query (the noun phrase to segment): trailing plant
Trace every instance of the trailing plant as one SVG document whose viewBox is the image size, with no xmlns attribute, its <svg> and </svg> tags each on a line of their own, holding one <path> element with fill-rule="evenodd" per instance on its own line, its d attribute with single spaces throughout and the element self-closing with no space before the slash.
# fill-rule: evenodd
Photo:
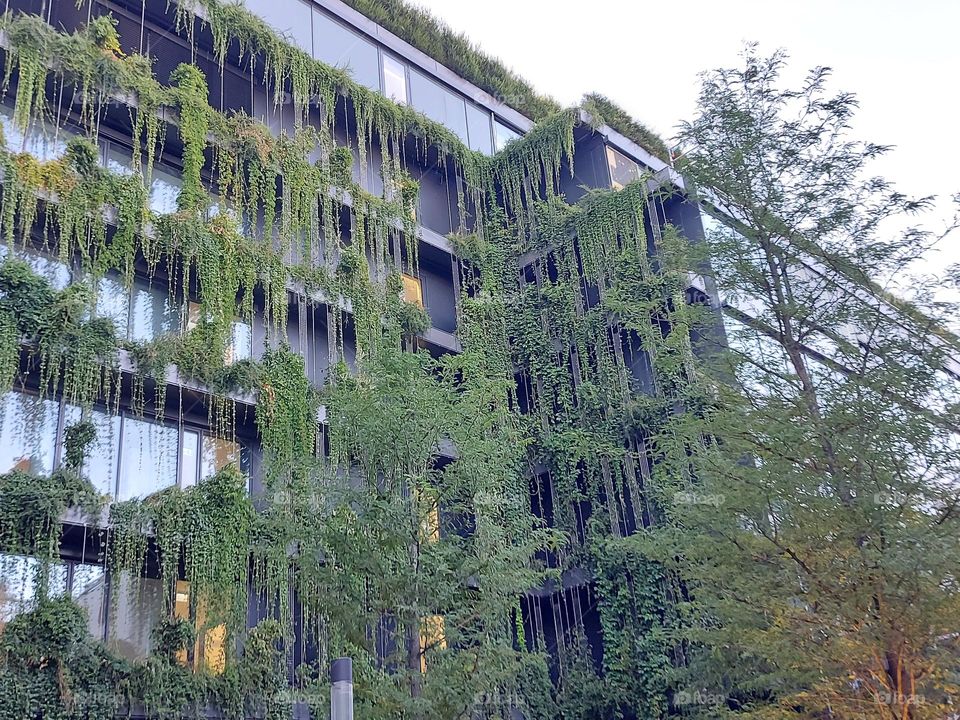
<svg viewBox="0 0 960 720">
<path fill-rule="evenodd" d="M 229 465 L 201 483 L 185 490 L 172 487 L 146 498 L 110 505 L 110 520 L 113 539 L 110 561 L 111 570 L 117 577 L 127 572 L 136 577 L 144 571 L 148 549 L 156 553 L 159 559 L 160 581 L 169 586 L 182 575 L 189 584 L 191 618 L 199 607 L 211 626 L 224 622 L 232 633 L 244 627 L 246 612 L 245 578 L 247 574 L 253 507 L 247 495 L 247 480 L 235 466 Z M 149 548 L 144 535 L 145 530 L 154 538 L 155 544 Z"/>
<path fill-rule="evenodd" d="M 358 702 L 367 717 L 463 717 L 475 713 L 474 698 L 515 698 L 544 717 L 631 713 L 662 715 L 667 648 L 660 633 L 671 576 L 639 553 L 627 554 L 616 542 L 649 515 L 647 417 L 669 413 L 665 382 L 647 411 L 634 402 L 628 351 L 646 354 L 676 383 L 685 377 L 689 347 L 668 236 L 655 263 L 648 256 L 646 184 L 591 195 L 573 208 L 562 202 L 561 179 L 571 171 L 578 112 L 543 103 L 542 123 L 491 159 L 469 151 L 450 131 L 305 55 L 237 4 L 202 3 L 218 59 L 256 67 L 278 103 L 291 91 L 297 128 L 280 138 L 243 113 L 227 116 L 209 107 L 205 78 L 195 66 L 179 65 L 166 88 L 153 78 L 149 59 L 122 55 L 113 22 L 105 17 L 68 36 L 23 15 L 5 15 L 0 23 L 16 51 L 8 54 L 7 82 L 18 73 L 18 118 L 27 125 L 45 115 L 43 82 L 79 88 L 89 139 L 71 139 L 63 158 L 42 163 L 23 153 L 0 152 L 5 177 L 0 228 L 14 254 L 41 228 L 43 242 L 91 277 L 58 292 L 14 258 L 0 266 L 0 380 L 8 386 L 38 362 L 44 392 L 87 406 L 115 395 L 119 343 L 133 362 L 133 410 L 144 413 L 146 380 L 155 384 L 154 411 L 166 414 L 169 367 L 202 386 L 213 430 L 229 439 L 238 410 L 228 392 L 256 395 L 255 424 L 263 451 L 261 512 L 256 513 L 239 470 L 227 467 L 188 490 L 173 488 L 111 507 L 107 566 L 113 579 L 155 574 L 167 591 L 179 580 L 190 583 L 187 617 L 168 591 L 150 655 L 130 666 L 99 650 L 95 664 L 77 664 L 93 683 L 112 682 L 130 697 L 104 696 L 103 711 L 141 702 L 152 717 L 180 717 L 213 702 L 229 716 L 279 716 L 285 711 L 286 663 L 296 643 L 316 650 L 316 662 L 302 671 L 306 683 L 325 677 L 330 658 L 347 653 L 355 659 Z M 418 274 L 417 208 L 419 187 L 407 167 L 427 159 L 457 183 L 459 216 L 475 220 L 474 232 L 453 235 L 461 283 L 457 326 L 464 353 L 437 359 L 415 349 L 432 322 L 424 309 L 401 300 L 400 271 Z M 0 502 L 0 537 L 5 547 L 54 558 L 63 508 L 87 497 L 77 477 L 91 426 L 70 427 L 60 483 L 10 473 L 10 505 Z M 561 629 L 560 704 L 551 701 L 543 631 L 528 622 L 530 605 L 517 598 L 572 569 L 587 569 L 599 590 L 600 622 L 613 650 L 599 669 L 591 662 L 589 640 Z M 164 277 L 173 302 L 196 301 L 184 330 L 143 343 L 119 342 L 110 321 L 96 317 L 90 282 L 113 272 L 130 284 L 135 272 Z M 103 101 L 136 95 L 132 134 L 145 146 L 146 168 L 135 157 L 130 177 L 111 174 L 97 165 L 96 126 Z M 175 107 L 185 173 L 176 213 L 158 216 L 148 208 L 145 185 L 165 131 L 156 111 Z M 322 308 L 333 366 L 321 391 L 307 375 L 305 359 L 285 345 L 288 304 L 295 295 L 301 314 Z M 229 639 L 221 675 L 182 664 L 211 623 L 224 623 Z M 234 320 L 261 318 L 266 352 L 260 362 L 227 362 Z M 532 511 L 529 468 L 542 468 L 554 489 L 553 529 Z M 33 661 L 0 679 L 18 687 L 51 689 L 48 666 Z M 271 619 L 245 633 L 249 578 Z M 371 149 L 380 151 L 384 198 L 363 190 Z M 349 148 L 335 142 L 334 124 L 348 120 Z M 513 701 L 489 700 L 489 715 L 507 716 Z M 178 3 L 181 28 L 195 33 L 194 17 Z M 74 711 L 61 687 L 50 705 Z M 58 611 L 75 630 L 75 613 L 66 605 Z M 36 510 L 14 515 L 14 501 Z M 520 257 L 533 252 L 533 264 L 521 269 Z M 358 155 L 362 182 L 352 177 Z"/>
<path fill-rule="evenodd" d="M 67 596 L 53 598 L 41 597 L 34 608 L 14 617 L 6 623 L 0 636 L 0 693 L 5 700 L 0 706 L 0 717 L 4 720 L 20 720 L 25 717 L 40 717 L 61 720 L 111 720 L 125 703 L 125 690 L 132 670 L 128 663 L 110 654 L 102 644 L 89 637 L 85 612 Z"/>
</svg>

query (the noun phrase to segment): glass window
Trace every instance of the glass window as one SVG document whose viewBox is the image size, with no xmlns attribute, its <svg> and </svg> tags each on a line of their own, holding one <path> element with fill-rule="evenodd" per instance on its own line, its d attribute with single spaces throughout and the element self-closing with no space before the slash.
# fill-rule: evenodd
<svg viewBox="0 0 960 720">
<path fill-rule="evenodd" d="M 379 56 L 377 47 L 373 44 L 334 20 L 321 11 L 313 9 L 313 54 L 315 58 L 329 65 L 348 69 L 351 75 L 356 81 L 373 90 L 380 91 L 379 70 Z"/>
<path fill-rule="evenodd" d="M 88 629 L 92 637 L 102 640 L 106 629 L 106 578 L 104 568 L 100 566 L 87 564 L 78 564 L 73 567 L 71 590 L 71 596 L 76 603 L 87 612 L 88 624 Z"/>
<path fill-rule="evenodd" d="M 201 667 L 214 674 L 221 674 L 225 666 L 226 625 L 222 624 L 212 624 L 208 622 L 209 618 L 208 606 L 203 597 L 197 599 L 194 619 L 197 635 L 193 649 L 193 665 L 195 669 Z M 190 599 L 191 587 L 189 581 L 177 580 L 175 590 L 174 615 L 180 619 L 191 620 Z M 185 665 L 188 661 L 187 652 L 182 650 L 177 659 Z"/>
<path fill-rule="evenodd" d="M 6 149 L 11 152 L 15 153 L 24 152 L 24 133 L 13 122 L 13 108 L 5 103 L 0 105 L 0 126 L 2 126 L 3 136 Z"/>
<path fill-rule="evenodd" d="M 132 162 L 131 154 L 128 151 L 120 149 L 110 142 L 109 148 L 106 154 L 106 169 L 112 173 L 118 175 L 126 176 L 133 175 Z"/>
<path fill-rule="evenodd" d="M 469 138 L 469 147 L 473 150 L 481 152 L 487 155 L 492 154 L 491 114 L 469 102 L 465 104 Z"/>
<path fill-rule="evenodd" d="M 17 555 L 0 554 L 0 629 L 18 615 L 31 610 L 36 606 L 40 589 L 41 573 L 48 572 L 47 579 L 49 584 L 47 590 L 49 598 L 65 594 L 67 585 L 67 566 L 61 563 L 54 563 L 45 569 L 37 558 Z"/>
<path fill-rule="evenodd" d="M 34 272 L 46 280 L 54 289 L 63 290 L 70 282 L 71 274 L 69 266 L 60 260 L 50 256 L 38 249 L 31 247 L 15 247 L 13 257 L 27 263 Z M 0 259 L 4 260 L 10 255 L 8 245 L 0 245 Z"/>
<path fill-rule="evenodd" d="M 111 415 L 98 410 L 91 410 L 86 413 L 86 419 L 92 423 L 96 430 L 96 437 L 90 448 L 81 472 L 102 495 L 114 496 L 116 490 L 117 466 L 119 453 L 121 420 L 119 415 Z M 81 408 L 68 404 L 65 409 L 65 424 L 69 425 L 80 421 L 84 417 Z"/>
<path fill-rule="evenodd" d="M 123 501 L 138 497 L 145 497 L 176 483 L 177 477 L 178 444 L 179 434 L 177 429 L 164 426 L 156 423 L 124 417 L 122 427 L 122 433 L 119 486 L 117 499 Z"/>
<path fill-rule="evenodd" d="M 144 278 L 136 277 L 132 289 L 128 289 L 120 277 L 110 275 L 98 280 L 95 312 L 97 316 L 109 318 L 113 320 L 119 336 L 140 342 L 147 342 L 164 334 L 178 332 L 181 325 L 181 309 L 178 302 L 171 298 L 169 290 Z"/>
<path fill-rule="evenodd" d="M 235 320 L 232 325 L 231 338 L 230 346 L 226 349 L 225 358 L 225 364 L 229 365 L 235 362 L 250 359 L 252 356 L 252 328 L 250 323 L 239 320 Z"/>
<path fill-rule="evenodd" d="M 2 126 L 5 143 L 8 150 L 15 153 L 25 152 L 42 161 L 48 161 L 62 157 L 66 149 L 66 141 L 74 134 L 65 128 L 54 126 L 38 121 L 32 121 L 26 135 L 13 123 L 13 108 L 3 103 L 0 107 L 0 122 Z"/>
<path fill-rule="evenodd" d="M 640 172 L 638 164 L 618 151 L 611 147 L 607 146 L 606 151 L 608 166 L 610 171 L 611 185 L 614 189 L 620 189 L 630 183 L 640 178 Z"/>
<path fill-rule="evenodd" d="M 445 631 L 445 625 L 443 616 L 439 615 L 429 615 L 422 618 L 420 633 L 420 654 L 421 672 L 425 673 L 427 669 L 426 655 L 433 650 L 441 650 L 447 647 Z"/>
<path fill-rule="evenodd" d="M 149 341 L 164 334 L 178 332 L 181 324 L 181 314 L 179 306 L 171 297 L 167 288 L 152 285 L 148 282 L 138 278 L 133 289 L 130 318 L 129 339 L 140 342 Z"/>
<path fill-rule="evenodd" d="M 404 64 L 389 55 L 383 54 L 384 94 L 389 98 L 399 103 L 407 103 L 406 68 Z"/>
<path fill-rule="evenodd" d="M 151 633 L 161 615 L 163 604 L 163 587 L 160 580 L 138 577 L 131 581 L 129 575 L 124 574 L 114 589 L 117 594 L 115 608 L 111 615 L 109 626 L 109 646 L 113 651 L 130 660 L 144 659 L 151 649 Z"/>
<path fill-rule="evenodd" d="M 198 477 L 198 456 L 200 437 L 198 432 L 189 430 L 184 430 L 183 437 L 183 445 L 181 457 L 180 484 L 181 488 L 187 488 L 196 484 Z"/>
<path fill-rule="evenodd" d="M 201 478 L 205 479 L 212 476 L 224 468 L 232 464 L 241 470 L 241 447 L 237 442 L 205 435 L 203 439 L 203 451 L 201 461 Z"/>
<path fill-rule="evenodd" d="M 149 206 L 152 211 L 158 214 L 169 214 L 177 211 L 177 202 L 183 182 L 179 176 L 171 172 L 156 166 L 152 169 L 149 197 Z"/>
<path fill-rule="evenodd" d="M 420 279 L 404 273 L 401 275 L 402 283 L 402 298 L 405 302 L 414 304 L 421 308 L 424 308 L 423 300 L 422 285 Z"/>
<path fill-rule="evenodd" d="M 494 120 L 494 148 L 496 152 L 503 150 L 506 145 L 511 141 L 518 139 L 521 135 L 499 121 Z"/>
<path fill-rule="evenodd" d="M 465 110 L 465 101 L 460 97 L 449 91 L 419 72 L 411 71 L 410 75 L 411 103 L 428 117 L 442 124 L 451 130 L 466 143 L 467 139 L 467 124 Z"/>
<path fill-rule="evenodd" d="M 277 32 L 309 54 L 312 45 L 311 32 L 311 13 L 310 6 L 298 0 L 244 0 L 244 4 L 249 11 L 259 16 Z"/>
<path fill-rule="evenodd" d="M 0 422 L 0 472 L 6 473 L 16 470 L 27 473 L 46 474 L 52 473 L 59 411 L 58 404 L 54 401 L 23 393 L 11 391 L 3 395 Z"/>
<path fill-rule="evenodd" d="M 120 278 L 113 276 L 104 276 L 98 281 L 95 308 L 95 314 L 99 317 L 105 317 L 113 320 L 118 336 L 122 338 L 127 338 L 129 319 L 129 292 Z"/>
</svg>

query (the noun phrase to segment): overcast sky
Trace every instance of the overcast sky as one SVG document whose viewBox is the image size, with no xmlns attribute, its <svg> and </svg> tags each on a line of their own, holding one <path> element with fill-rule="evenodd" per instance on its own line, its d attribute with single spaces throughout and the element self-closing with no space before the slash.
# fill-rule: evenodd
<svg viewBox="0 0 960 720">
<path fill-rule="evenodd" d="M 638 0 L 552 0 L 413 0 L 505 62 L 540 90 L 565 104 L 573 104 L 589 90 L 604 93 L 665 138 L 672 137 L 677 122 L 692 115 L 697 95 L 697 73 L 708 68 L 736 65 L 744 41 L 758 41 L 764 54 L 782 46 L 790 53 L 791 80 L 816 64 L 833 67 L 832 89 L 856 92 L 862 105 L 853 127 L 858 138 L 897 147 L 875 166 L 875 172 L 895 179 L 902 191 L 917 195 L 936 194 L 940 199 L 937 213 L 930 218 L 931 225 L 943 224 L 952 212 L 948 200 L 960 187 L 960 0 L 720 0 L 650 1 Z M 960 234 L 955 234 L 933 263 L 960 262 Z"/>
</svg>

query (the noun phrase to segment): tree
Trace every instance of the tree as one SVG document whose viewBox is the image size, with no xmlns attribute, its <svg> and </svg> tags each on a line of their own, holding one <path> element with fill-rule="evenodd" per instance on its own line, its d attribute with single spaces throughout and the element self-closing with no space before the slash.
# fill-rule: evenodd
<svg viewBox="0 0 960 720">
<path fill-rule="evenodd" d="M 858 103 L 852 94 L 828 94 L 829 68 L 815 68 L 798 90 L 781 89 L 782 52 L 764 59 L 748 46 L 743 67 L 705 73 L 695 119 L 682 128 L 685 175 L 726 222 L 707 225 L 711 271 L 725 299 L 729 350 L 704 348 L 687 388 L 687 405 L 705 409 L 672 415 L 656 439 L 660 458 L 655 482 L 666 520 L 634 541 L 679 576 L 686 593 L 681 609 L 687 621 L 681 638 L 686 660 L 673 700 L 683 714 L 703 717 L 940 718 L 957 711 L 960 623 L 960 414 L 956 363 L 960 342 L 944 328 L 949 308 L 932 300 L 931 284 L 904 280 L 903 272 L 939 238 L 916 228 L 896 231 L 931 201 L 905 197 L 886 180 L 868 175 L 868 163 L 889 148 L 851 140 L 849 130 Z M 884 288 L 892 282 L 914 290 L 908 303 Z"/>
</svg>

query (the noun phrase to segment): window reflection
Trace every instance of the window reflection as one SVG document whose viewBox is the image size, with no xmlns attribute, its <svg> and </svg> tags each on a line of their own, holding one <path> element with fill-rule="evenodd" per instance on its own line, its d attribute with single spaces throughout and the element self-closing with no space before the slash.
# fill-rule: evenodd
<svg viewBox="0 0 960 720">
<path fill-rule="evenodd" d="M 321 11 L 313 9 L 313 54 L 315 58 L 329 65 L 347 69 L 356 81 L 373 90 L 380 91 L 379 73 L 379 56 L 377 47 L 373 44 L 334 20 Z"/>
<path fill-rule="evenodd" d="M 277 0 L 244 0 L 244 4 L 249 11 L 259 16 L 265 21 L 278 33 L 308 53 L 311 53 L 311 13 L 310 6 L 298 0 L 285 0 L 281 3 Z"/>
<path fill-rule="evenodd" d="M 239 320 L 232 322 L 231 335 L 231 342 L 225 353 L 225 364 L 229 365 L 235 362 L 252 359 L 252 328 L 251 323 Z"/>
<path fill-rule="evenodd" d="M 519 138 L 520 134 L 500 122 L 495 120 L 494 123 L 494 150 L 498 152 L 504 149 L 508 143 Z"/>
<path fill-rule="evenodd" d="M 47 565 L 36 558 L 17 555 L 0 554 L 0 630 L 18 615 L 34 609 L 40 597 L 42 582 L 47 581 L 47 597 L 56 597 L 65 594 L 67 586 L 67 567 L 63 563 L 57 562 Z"/>
<path fill-rule="evenodd" d="M 151 634 L 161 615 L 163 604 L 163 584 L 157 579 L 139 577 L 132 579 L 125 573 L 111 591 L 116 593 L 115 608 L 111 610 L 108 643 L 111 650 L 130 660 L 144 659 L 149 653 L 151 648 Z"/>
<path fill-rule="evenodd" d="M 5 104 L 0 104 L 0 124 L 7 149 L 11 152 L 18 153 L 24 152 L 29 154 L 41 161 L 49 161 L 62 157 L 66 149 L 66 142 L 73 133 L 65 129 L 38 121 L 32 121 L 25 135 L 13 122 L 13 108 Z"/>
<path fill-rule="evenodd" d="M 611 186 L 615 189 L 621 189 L 628 184 L 640 178 L 640 171 L 637 163 L 611 147 L 607 146 L 606 149 L 607 160 L 611 179 Z"/>
<path fill-rule="evenodd" d="M 33 247 L 15 247 L 13 253 L 13 257 L 24 262 L 38 275 L 46 280 L 55 290 L 63 290 L 70 282 L 71 276 L 70 267 L 65 263 L 57 258 L 52 257 L 41 250 Z M 10 248 L 6 245 L 0 245 L 0 260 L 6 260 L 10 255 Z"/>
<path fill-rule="evenodd" d="M 106 155 L 106 166 L 107 170 L 116 175 L 129 176 L 133 174 L 131 153 L 115 148 L 111 142 L 110 148 Z"/>
<path fill-rule="evenodd" d="M 467 131 L 467 124 L 464 100 L 419 72 L 411 71 L 410 76 L 411 99 L 414 106 L 429 118 L 444 125 L 451 130 L 464 142 L 468 142 Z"/>
<path fill-rule="evenodd" d="M 182 185 L 182 178 L 162 168 L 155 166 L 152 171 L 149 198 L 149 207 L 155 214 L 169 214 L 177 211 L 177 203 Z"/>
<path fill-rule="evenodd" d="M 201 477 L 205 479 L 212 476 L 229 465 L 234 465 L 241 470 L 241 448 L 237 442 L 205 435 L 203 439 L 203 450 L 201 460 Z"/>
<path fill-rule="evenodd" d="M 53 469 L 54 456 L 59 408 L 56 402 L 20 392 L 10 391 L 3 396 L 0 420 L 0 472 L 17 471 L 36 474 L 50 474 Z"/>
<path fill-rule="evenodd" d="M 165 334 L 179 331 L 181 321 L 179 308 L 167 288 L 151 285 L 138 279 L 133 288 L 129 333 L 129 339 L 140 342 L 148 341 Z"/>
<path fill-rule="evenodd" d="M 65 408 L 65 426 L 84 420 L 91 422 L 96 430 L 96 436 L 90 447 L 81 472 L 101 494 L 113 496 L 116 490 L 117 465 L 119 453 L 121 419 L 119 415 L 113 415 L 94 409 L 83 413 L 79 407 L 68 404 Z"/>
<path fill-rule="evenodd" d="M 97 316 L 111 318 L 120 337 L 140 342 L 147 342 L 165 334 L 179 331 L 181 322 L 180 305 L 171 297 L 168 289 L 139 277 L 135 279 L 132 288 L 128 288 L 120 277 L 110 275 L 101 278 L 98 283 L 95 310 Z"/>
<path fill-rule="evenodd" d="M 466 115 L 470 148 L 488 155 L 492 154 L 491 114 L 468 102 L 466 106 Z"/>
<path fill-rule="evenodd" d="M 183 445 L 181 453 L 180 472 L 180 484 L 181 488 L 187 488 L 196 484 L 198 477 L 198 455 L 200 438 L 198 432 L 189 430 L 184 430 L 183 437 Z"/>
<path fill-rule="evenodd" d="M 125 417 L 123 421 L 118 500 L 123 501 L 138 497 L 142 498 L 175 484 L 177 480 L 179 430 L 151 422 Z"/>
<path fill-rule="evenodd" d="M 71 587 L 71 596 L 76 603 L 87 612 L 88 624 L 88 629 L 92 637 L 102 640 L 105 632 L 107 608 L 106 603 L 106 574 L 104 568 L 100 566 L 85 564 L 78 564 L 73 567 Z"/>
<path fill-rule="evenodd" d="M 407 101 L 406 68 L 404 64 L 389 55 L 383 54 L 383 61 L 384 85 L 384 94 L 389 98 L 404 105 Z"/>
<path fill-rule="evenodd" d="M 33 610 L 40 598 L 42 581 L 46 583 L 46 594 L 48 598 L 60 597 L 69 592 L 70 596 L 87 613 L 89 634 L 96 639 L 103 639 L 106 626 L 106 614 L 105 571 L 102 566 L 82 563 L 56 561 L 48 565 L 36 558 L 0 553 L 0 630 L 19 614 Z"/>
<path fill-rule="evenodd" d="M 113 321 L 118 337 L 126 338 L 129 322 L 129 293 L 120 278 L 113 276 L 104 276 L 97 282 L 97 293 L 95 305 L 95 314 L 99 317 L 109 318 Z"/>
</svg>

